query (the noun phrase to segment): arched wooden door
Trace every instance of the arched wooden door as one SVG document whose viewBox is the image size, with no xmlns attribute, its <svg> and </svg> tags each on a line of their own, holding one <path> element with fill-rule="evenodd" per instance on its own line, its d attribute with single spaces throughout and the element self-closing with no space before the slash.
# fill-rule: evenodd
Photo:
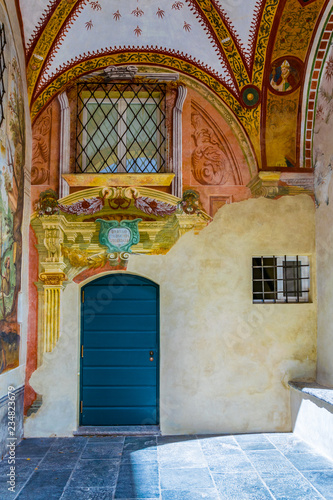
<svg viewBox="0 0 333 500">
<path fill-rule="evenodd" d="M 87 426 L 140 425 L 158 424 L 159 366 L 159 286 L 145 278 L 126 274 L 114 274 L 97 279 L 82 288 L 81 326 L 81 382 L 80 425 Z"/>
</svg>

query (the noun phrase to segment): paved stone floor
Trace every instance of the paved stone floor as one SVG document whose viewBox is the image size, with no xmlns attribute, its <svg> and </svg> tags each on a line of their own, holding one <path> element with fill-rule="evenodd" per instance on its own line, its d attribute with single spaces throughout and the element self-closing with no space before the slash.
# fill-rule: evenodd
<svg viewBox="0 0 333 500">
<path fill-rule="evenodd" d="M 0 461 L 0 500 L 15 498 L 36 500 L 43 499 L 81 500 L 92 499 L 97 500 L 128 499 L 196 500 L 200 499 L 213 500 L 221 499 L 232 500 L 300 499 L 304 500 L 333 499 L 333 462 L 323 457 L 291 434 L 250 434 L 233 436 L 101 437 L 85 437 L 38 439 L 26 439 L 16 448 L 16 493 L 10 493 L 7 488 L 8 459 Z"/>
</svg>

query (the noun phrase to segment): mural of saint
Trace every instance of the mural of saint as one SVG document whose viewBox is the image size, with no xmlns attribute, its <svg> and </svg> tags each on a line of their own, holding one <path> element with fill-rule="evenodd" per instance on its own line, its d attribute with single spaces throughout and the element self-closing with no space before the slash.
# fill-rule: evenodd
<svg viewBox="0 0 333 500">
<path fill-rule="evenodd" d="M 273 64 L 272 68 L 272 72 L 270 76 L 270 84 L 273 89 L 279 92 L 288 92 L 295 89 L 298 85 L 300 79 L 299 74 L 296 68 L 292 66 L 286 58 L 279 67 Z"/>
<path fill-rule="evenodd" d="M 0 374 L 19 366 L 20 326 L 17 319 L 19 291 L 21 287 L 22 245 L 22 235 L 21 230 L 23 214 L 24 188 L 25 142 L 25 118 L 21 75 L 12 38 L 9 24 L 6 22 L 6 38 L 8 42 L 6 46 L 6 69 L 3 79 L 6 90 L 3 101 L 4 116 L 0 128 Z"/>
</svg>

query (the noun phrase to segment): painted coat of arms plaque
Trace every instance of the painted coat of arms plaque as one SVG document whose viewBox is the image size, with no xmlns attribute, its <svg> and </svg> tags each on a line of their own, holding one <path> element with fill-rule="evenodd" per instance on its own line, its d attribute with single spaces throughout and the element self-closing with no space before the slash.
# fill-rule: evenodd
<svg viewBox="0 0 333 500">
<path fill-rule="evenodd" d="M 99 242 L 107 247 L 110 253 L 115 253 L 126 252 L 131 253 L 131 247 L 140 242 L 140 236 L 138 227 L 138 223 L 143 220 L 139 218 L 134 220 L 123 220 L 119 222 L 114 220 L 112 221 L 106 221 L 102 219 L 98 219 L 95 221 L 100 223 Z"/>
</svg>

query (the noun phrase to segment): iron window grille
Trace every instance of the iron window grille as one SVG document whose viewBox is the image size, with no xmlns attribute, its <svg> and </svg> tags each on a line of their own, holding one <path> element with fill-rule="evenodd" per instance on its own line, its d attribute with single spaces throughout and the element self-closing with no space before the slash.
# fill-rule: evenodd
<svg viewBox="0 0 333 500">
<path fill-rule="evenodd" d="M 5 61 L 5 55 L 4 50 L 6 43 L 5 33 L 4 26 L 1 22 L 0 25 L 0 127 L 4 119 L 4 105 L 3 103 L 5 91 L 4 78 L 4 74 L 6 66 Z"/>
<path fill-rule="evenodd" d="M 253 303 L 284 303 L 309 302 L 310 271 L 309 258 L 305 256 L 286 256 L 282 257 L 272 256 L 255 256 L 252 260 L 253 294 Z"/>
<path fill-rule="evenodd" d="M 166 159 L 166 132 L 165 85 L 158 83 L 150 84 L 114 83 L 110 84 L 80 83 L 78 87 L 77 114 L 76 172 L 84 173 L 156 173 L 165 171 Z"/>
</svg>

